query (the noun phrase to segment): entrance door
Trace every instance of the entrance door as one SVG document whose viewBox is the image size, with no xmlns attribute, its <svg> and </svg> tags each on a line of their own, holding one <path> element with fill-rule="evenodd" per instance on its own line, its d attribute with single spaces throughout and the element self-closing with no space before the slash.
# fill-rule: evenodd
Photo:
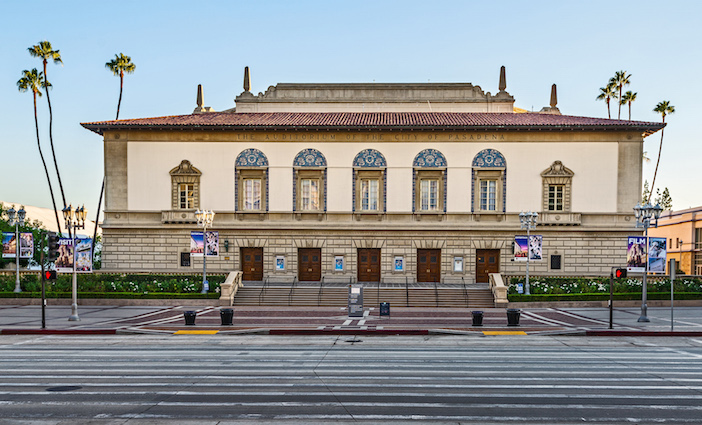
<svg viewBox="0 0 702 425">
<path fill-rule="evenodd" d="M 299 281 L 321 281 L 321 248 L 300 248 L 298 251 L 298 277 Z"/>
<path fill-rule="evenodd" d="M 476 283 L 489 283 L 489 273 L 499 273 L 499 262 L 500 250 L 490 249 L 478 249 L 476 252 Z"/>
<path fill-rule="evenodd" d="M 441 249 L 417 249 L 417 256 L 418 260 L 417 267 L 417 282 L 422 283 L 427 283 L 440 282 L 441 270 L 440 266 L 441 262 Z"/>
<path fill-rule="evenodd" d="M 242 279 L 244 281 L 263 281 L 263 248 L 246 248 L 242 247 L 240 252 L 242 269 L 243 274 Z"/>
<path fill-rule="evenodd" d="M 358 249 L 357 256 L 358 254 L 358 282 L 379 282 L 381 274 L 380 271 L 380 249 L 370 249 L 366 248 L 364 249 Z"/>
</svg>

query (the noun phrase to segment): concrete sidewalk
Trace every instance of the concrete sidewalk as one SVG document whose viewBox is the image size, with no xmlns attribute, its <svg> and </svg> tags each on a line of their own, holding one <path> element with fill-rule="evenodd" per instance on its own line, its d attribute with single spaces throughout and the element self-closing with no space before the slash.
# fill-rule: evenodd
<svg viewBox="0 0 702 425">
<path fill-rule="evenodd" d="M 641 308 L 615 308 L 614 313 L 614 327 L 609 331 L 609 310 L 605 308 L 521 308 L 519 326 L 508 326 L 506 308 L 483 310 L 483 326 L 472 326 L 472 313 L 469 309 L 391 307 L 391 315 L 380 317 L 378 307 L 365 307 L 363 317 L 348 317 L 345 307 L 232 307 L 234 313 L 233 326 L 221 326 L 220 306 L 188 306 L 186 300 L 185 305 L 173 306 L 78 306 L 80 321 L 69 322 L 70 306 L 46 306 L 46 329 L 41 329 L 41 306 L 0 306 L 0 334 L 34 333 L 107 334 L 123 333 L 196 334 L 240 334 L 244 333 L 295 334 L 335 333 L 342 334 L 416 334 L 443 333 L 472 335 L 525 334 L 655 335 L 662 336 L 671 334 L 670 308 L 657 307 L 648 309 L 649 323 L 637 322 Z M 674 310 L 675 318 L 674 327 L 675 335 L 702 336 L 702 307 L 678 307 Z M 197 312 L 195 326 L 185 326 L 184 311 Z"/>
</svg>

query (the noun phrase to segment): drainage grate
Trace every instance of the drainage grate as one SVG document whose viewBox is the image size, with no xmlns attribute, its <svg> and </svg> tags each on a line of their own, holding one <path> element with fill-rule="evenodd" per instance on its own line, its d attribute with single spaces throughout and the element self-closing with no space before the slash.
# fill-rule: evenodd
<svg viewBox="0 0 702 425">
<path fill-rule="evenodd" d="M 83 388 L 80 386 L 58 386 L 56 387 L 51 387 L 46 389 L 46 391 L 55 392 L 62 392 L 73 391 Z"/>
</svg>

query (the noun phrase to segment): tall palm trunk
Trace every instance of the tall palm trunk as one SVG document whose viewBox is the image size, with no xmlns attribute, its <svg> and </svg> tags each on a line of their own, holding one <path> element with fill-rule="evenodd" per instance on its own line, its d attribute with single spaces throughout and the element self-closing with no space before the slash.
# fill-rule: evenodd
<svg viewBox="0 0 702 425">
<path fill-rule="evenodd" d="M 649 195 L 647 202 L 650 203 L 651 196 L 653 193 L 656 177 L 661 155 L 662 145 L 664 133 L 664 128 L 662 128 L 661 131 L 661 138 L 659 147 L 659 151 L 653 178 Z M 663 121 L 662 119 L 663 125 L 665 122 L 665 116 L 663 116 Z"/>
<path fill-rule="evenodd" d="M 116 118 L 114 119 L 118 120 L 119 119 L 119 115 L 121 103 L 122 96 L 123 90 L 123 80 L 124 72 L 120 70 L 120 89 L 118 102 L 117 109 Z"/>
<path fill-rule="evenodd" d="M 631 121 L 631 101 L 628 102 L 628 103 L 629 121 Z"/>
<path fill-rule="evenodd" d="M 608 114 L 608 118 L 611 119 L 610 106 L 610 99 L 608 98 L 606 99 Z"/>
<path fill-rule="evenodd" d="M 58 166 L 53 142 L 52 127 L 52 110 L 51 106 L 48 82 L 47 73 L 47 60 L 43 59 L 44 76 L 47 86 L 46 91 L 49 113 L 49 132 L 50 144 L 54 163 L 60 189 L 62 197 L 64 209 L 65 209 L 67 205 L 65 197 L 65 193 L 62 184 L 62 182 Z M 70 227 L 68 229 L 69 238 L 72 237 L 72 231 Z M 54 204 L 55 212 L 57 216 L 57 210 Z M 60 226 L 59 229 L 60 232 Z"/>
<path fill-rule="evenodd" d="M 54 210 L 59 233 L 61 233 L 61 226 L 55 202 L 55 199 L 52 187 L 48 170 L 43 154 L 40 143 L 39 129 L 38 124 L 37 103 L 36 99 L 37 95 L 35 91 L 33 94 L 35 125 L 36 133 L 38 148 L 41 159 L 45 172 Z"/>
<path fill-rule="evenodd" d="M 621 115 L 621 108 L 622 90 L 623 85 L 619 85 L 619 97 L 620 101 L 617 103 L 619 103 L 618 110 L 618 119 L 620 119 Z"/>
</svg>

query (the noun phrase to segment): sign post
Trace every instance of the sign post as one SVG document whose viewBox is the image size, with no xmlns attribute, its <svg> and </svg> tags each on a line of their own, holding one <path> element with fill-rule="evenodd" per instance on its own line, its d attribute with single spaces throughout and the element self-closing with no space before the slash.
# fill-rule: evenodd
<svg viewBox="0 0 702 425">
<path fill-rule="evenodd" d="M 673 257 L 670 260 L 670 273 L 671 295 L 671 333 L 674 329 L 674 282 L 676 278 L 676 261 Z"/>
</svg>

